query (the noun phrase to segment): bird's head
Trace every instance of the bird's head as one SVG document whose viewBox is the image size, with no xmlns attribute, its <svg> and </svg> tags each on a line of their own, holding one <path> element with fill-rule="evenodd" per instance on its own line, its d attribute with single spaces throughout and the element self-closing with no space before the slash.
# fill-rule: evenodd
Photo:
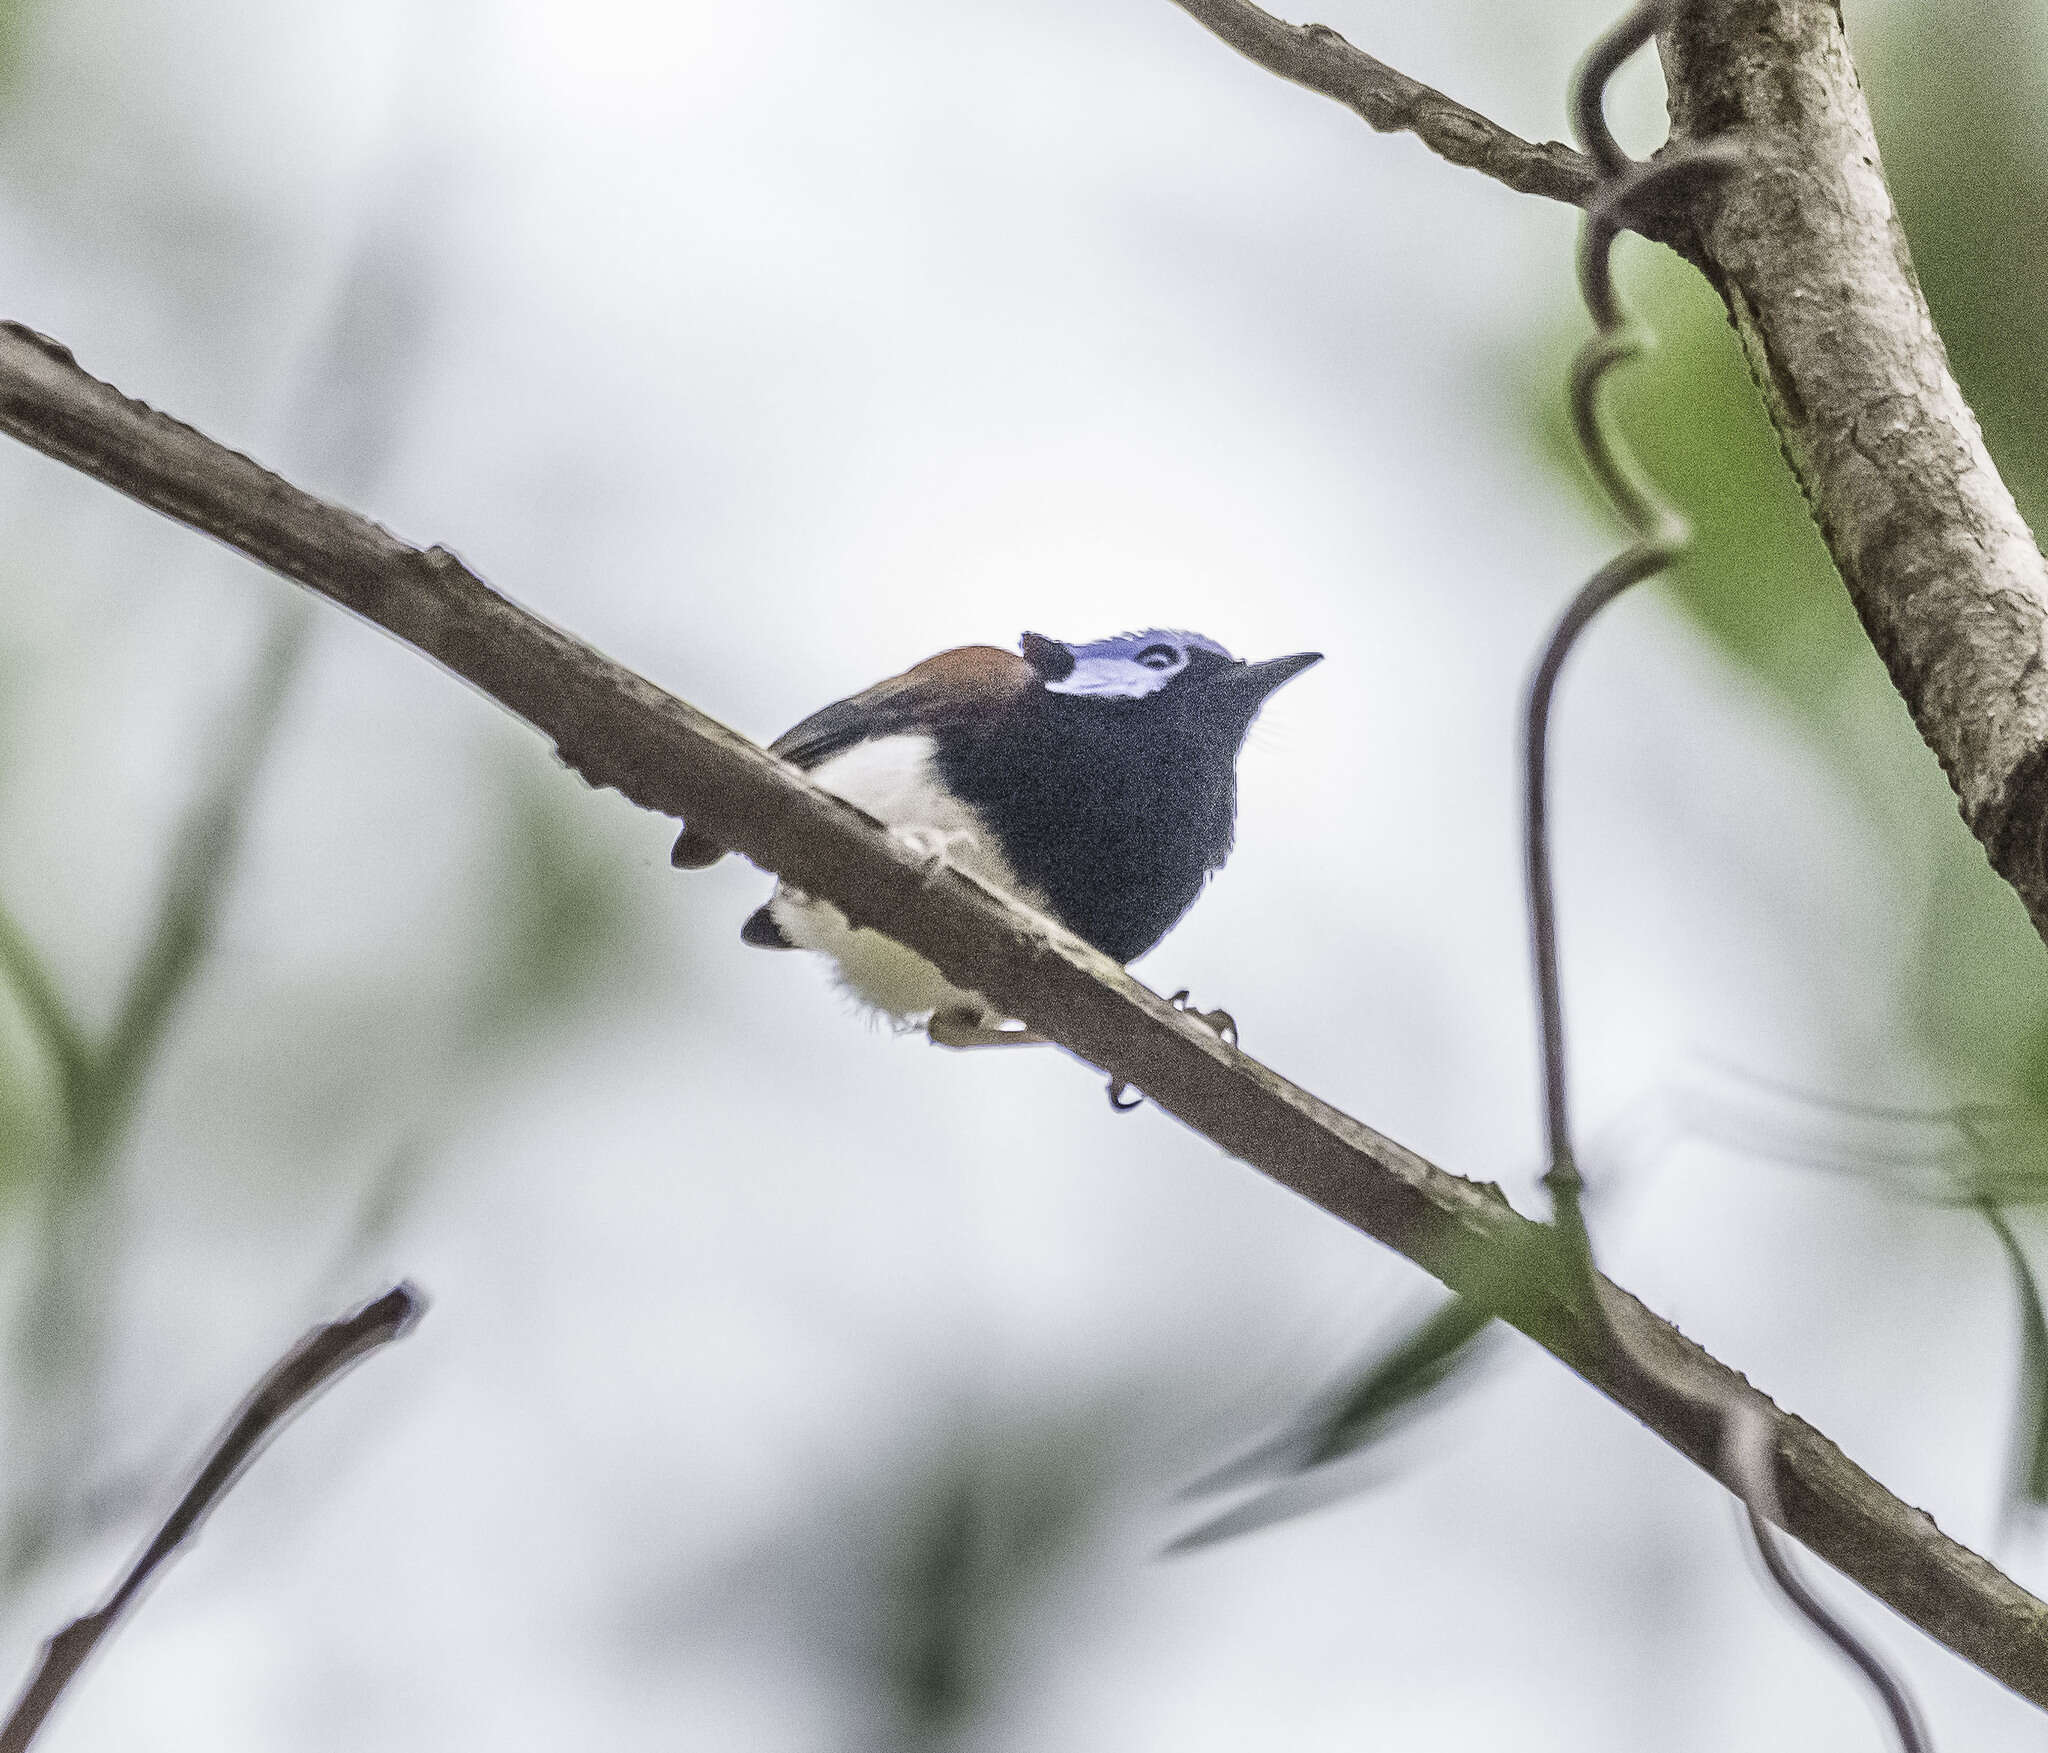
<svg viewBox="0 0 2048 1753">
<path fill-rule="evenodd" d="M 1034 633 L 1023 634 L 1019 649 L 1038 675 L 1045 692 L 1103 710 L 1173 715 L 1240 739 L 1266 698 L 1280 686 L 1319 661 L 1321 653 L 1299 653 L 1251 664 L 1236 658 L 1215 640 L 1187 631 L 1149 629 L 1082 644 L 1069 643 Z"/>
</svg>

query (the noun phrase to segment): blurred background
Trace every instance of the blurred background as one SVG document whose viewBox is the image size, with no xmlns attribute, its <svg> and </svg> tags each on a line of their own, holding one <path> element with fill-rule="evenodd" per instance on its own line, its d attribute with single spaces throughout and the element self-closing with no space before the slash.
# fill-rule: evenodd
<svg viewBox="0 0 2048 1753">
<path fill-rule="evenodd" d="M 1052 1051 L 953 1057 L 861 1021 L 813 963 L 740 946 L 759 872 L 672 873 L 666 825 L 564 775 L 532 736 L 401 648 L 53 464 L 0 448 L 0 1645 L 10 1677 L 136 1546 L 223 1415 L 298 1330 L 409 1273 L 436 1299 L 422 1330 L 321 1401 L 259 1464 L 62 1710 L 52 1749 L 975 1749 L 1872 1747 L 1878 1726 L 1853 1684 L 1760 1589 L 1720 1491 L 1533 1347 L 1464 1322 L 1425 1278 L 1150 1111 L 1113 1118 L 1097 1077 Z M 639 1 L 0 1 L 0 312 L 63 338 L 91 370 L 419 542 L 446 542 L 506 591 L 758 738 L 947 644 L 1184 624 L 1254 656 L 1317 647 L 1331 660 L 1273 703 L 1244 758 L 1239 853 L 1142 975 L 1236 1012 L 1250 1051 L 1436 1161 L 1542 1207 L 1513 774 L 1521 679 L 1551 613 L 1618 539 L 1563 438 L 1574 217 L 1453 169 L 1242 63 L 1163 0 L 653 6 Z M 1849 614 L 1710 295 L 1674 261 L 1626 243 L 1624 279 L 1664 346 L 1618 393 L 1632 439 L 1700 525 L 1685 574 L 1621 605 L 1572 662 L 1557 745 L 1565 965 L 1602 1257 L 1616 1276 L 2029 1586 L 2048 1588 L 2048 1542 L 2033 1503 L 2041 1361 L 2022 1316 L 2048 1052 L 2042 948 L 1984 862 Z M 2020 0 L 1849 0 L 1848 19 L 1921 275 L 1995 453 L 2038 529 L 2048 502 L 2048 22 Z M 1559 135 L 1565 77 L 1608 5 L 1326 3 L 1317 16 L 1529 136 Z M 2038 1747 L 2040 1717 L 1833 1577 L 1823 1581 L 1912 1675 L 1945 1745 Z M 1639 149 L 1660 137 L 1661 87 L 1637 66 L 1614 104 Z"/>
</svg>

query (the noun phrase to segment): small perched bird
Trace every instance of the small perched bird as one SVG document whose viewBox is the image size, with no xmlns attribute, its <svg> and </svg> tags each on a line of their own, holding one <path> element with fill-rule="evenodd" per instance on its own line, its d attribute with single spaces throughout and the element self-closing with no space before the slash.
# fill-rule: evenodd
<svg viewBox="0 0 2048 1753">
<path fill-rule="evenodd" d="M 918 847 L 1020 897 L 1121 963 L 1152 948 L 1184 913 L 1233 848 L 1237 759 L 1251 722 L 1270 693 L 1321 658 L 1306 652 L 1249 665 L 1198 633 L 1150 630 L 1078 645 L 1026 632 L 1018 654 L 982 645 L 949 650 L 801 721 L 769 748 Z M 813 949 L 833 957 L 845 988 L 875 1010 L 907 1025 L 924 1021 L 933 1040 L 958 1047 L 1031 1039 L 913 952 L 872 930 L 852 928 L 839 909 L 781 884 L 740 933 L 750 946 Z M 676 866 L 695 869 L 716 861 L 723 849 L 685 828 L 672 855 Z"/>
</svg>

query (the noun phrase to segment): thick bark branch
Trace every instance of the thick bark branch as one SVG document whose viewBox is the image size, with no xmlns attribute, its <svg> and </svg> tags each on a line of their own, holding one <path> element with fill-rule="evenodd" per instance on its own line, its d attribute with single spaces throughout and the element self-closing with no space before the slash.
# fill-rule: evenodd
<svg viewBox="0 0 2048 1753">
<path fill-rule="evenodd" d="M 1550 1258 L 1548 1233 L 1515 1214 L 1496 1189 L 1447 1174 L 1240 1053 L 1054 923 L 949 867 L 937 873 L 876 824 L 722 725 L 500 596 L 444 549 L 416 550 L 360 516 L 327 504 L 84 374 L 62 348 L 12 324 L 0 325 L 0 430 L 233 547 L 397 635 L 539 729 L 581 775 L 657 813 L 685 818 L 770 870 L 929 957 L 954 983 L 977 991 L 1113 1077 L 1127 1081 L 1224 1150 L 1399 1252 L 1515 1325 L 1710 1473 L 1715 1469 L 1721 1407 L 1747 1384 L 1617 1287 L 1601 1281 L 1606 1316 L 1649 1370 L 1617 1367 L 1596 1323 L 1531 1262 Z M 2048 1706 L 2048 1608 L 1891 1495 L 1801 1420 L 1774 1413 L 1787 1531 L 1939 1640 L 2031 1700 Z"/>
<path fill-rule="evenodd" d="M 2042 936 L 2048 937 L 2048 566 L 1988 453 L 1923 299 L 1882 171 L 1872 126 L 1833 0 L 1701 0 L 1682 9 L 1661 40 L 1675 139 L 1738 138 L 1748 165 L 1718 192 L 1697 228 L 1703 264 L 1725 299 L 1774 424 L 1865 627 L 1998 873 L 2017 890 Z"/>
</svg>

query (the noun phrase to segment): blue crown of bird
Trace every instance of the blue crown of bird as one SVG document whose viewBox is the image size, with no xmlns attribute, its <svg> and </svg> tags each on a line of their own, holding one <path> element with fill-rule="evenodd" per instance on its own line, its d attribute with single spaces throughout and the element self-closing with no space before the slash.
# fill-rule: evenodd
<svg viewBox="0 0 2048 1753">
<path fill-rule="evenodd" d="M 934 859 L 943 858 L 1029 903 L 1121 963 L 1142 956 L 1182 917 L 1233 849 L 1237 758 L 1252 721 L 1273 691 L 1321 659 L 1309 652 L 1249 664 L 1199 633 L 1152 628 L 1079 645 L 1026 632 L 1016 653 L 985 645 L 948 650 L 806 718 L 770 744 L 770 750 Z M 1033 1039 L 913 952 L 870 929 L 855 929 L 833 905 L 781 883 L 740 931 L 750 946 L 819 951 L 834 961 L 842 986 L 872 1011 L 947 1045 L 968 1046 Z M 671 859 L 681 869 L 716 863 L 724 849 L 684 827 Z"/>
</svg>

